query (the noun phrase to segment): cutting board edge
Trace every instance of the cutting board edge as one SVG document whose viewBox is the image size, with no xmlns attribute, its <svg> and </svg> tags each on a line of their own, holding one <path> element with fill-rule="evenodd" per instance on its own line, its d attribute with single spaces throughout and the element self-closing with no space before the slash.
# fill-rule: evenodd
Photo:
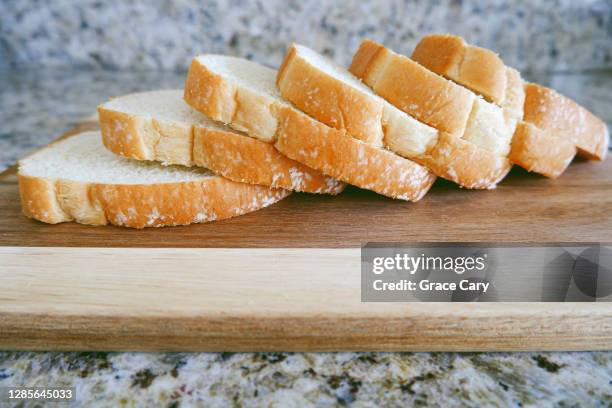
<svg viewBox="0 0 612 408">
<path fill-rule="evenodd" d="M 220 322 L 208 319 L 152 318 L 136 319 L 101 318 L 82 317 L 68 320 L 61 316 L 29 315 L 17 313 L 4 315 L 0 327 L 0 348 L 8 350 L 134 351 L 275 351 L 298 352 L 369 351 L 455 351 L 466 352 L 489 351 L 579 351 L 612 350 L 612 325 L 591 327 L 586 331 L 584 326 L 574 326 L 572 333 L 565 332 L 561 335 L 553 330 L 537 331 L 541 322 L 533 321 L 530 328 L 536 335 L 524 337 L 526 327 L 519 331 L 487 332 L 484 325 L 479 332 L 472 331 L 467 336 L 465 329 L 450 334 L 444 332 L 450 327 L 438 326 L 434 331 L 431 326 L 424 328 L 407 318 L 401 332 L 390 335 L 381 329 L 381 324 L 364 318 L 355 328 L 352 319 L 341 321 L 330 319 L 308 319 L 287 325 L 287 319 L 254 322 L 245 320 L 246 328 L 233 327 L 234 330 L 219 332 Z M 567 319 L 552 319 L 547 322 L 549 327 L 568 326 Z M 463 325 L 482 325 L 478 317 L 467 321 L 461 321 Z M 376 325 L 378 330 L 372 330 L 369 324 Z M 164 332 L 156 332 L 154 328 L 163 328 Z M 608 323 L 612 322 L 612 316 L 608 315 Z"/>
</svg>

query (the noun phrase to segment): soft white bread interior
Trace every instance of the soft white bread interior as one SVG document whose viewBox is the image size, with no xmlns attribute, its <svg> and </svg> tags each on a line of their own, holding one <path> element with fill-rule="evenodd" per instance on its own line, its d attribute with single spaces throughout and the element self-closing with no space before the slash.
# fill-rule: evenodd
<svg viewBox="0 0 612 408">
<path fill-rule="evenodd" d="M 399 54 L 371 40 L 364 40 L 354 56 L 349 70 L 362 80 L 380 95 L 399 108 L 423 122 L 439 130 L 461 138 L 502 157 L 506 157 L 509 152 L 514 129 L 508 124 L 501 108 L 482 99 L 469 90 L 452 82 L 433 72 L 407 57 Z"/>
<path fill-rule="evenodd" d="M 305 192 L 337 194 L 343 190 L 344 184 L 283 155 L 270 144 L 248 136 L 212 120 L 189 106 L 183 101 L 183 90 L 162 90 L 131 94 L 115 98 L 98 107 L 103 143 L 111 152 L 134 159 L 158 161 L 166 165 L 171 164 L 206 167 L 215 173 L 235 181 Z"/>
<path fill-rule="evenodd" d="M 305 115 L 281 97 L 275 85 L 276 71 L 246 60 L 230 57 L 209 55 L 197 57 L 192 61 L 185 85 L 185 100 L 196 109 L 207 115 L 244 131 L 253 137 L 275 143 L 276 148 L 288 157 L 340 180 L 395 198 L 417 201 L 429 189 L 435 178 L 429 171 L 412 161 L 401 158 L 392 158 L 392 153 L 379 149 L 371 149 L 342 132 L 333 132 L 328 126 Z M 375 174 L 374 169 L 364 170 L 364 163 L 374 161 L 392 167 L 391 174 Z M 332 134 L 338 138 L 346 149 L 342 150 L 323 137 L 314 136 Z M 289 122 L 300 125 L 299 130 L 286 126 Z M 369 174 L 363 177 L 363 171 Z M 366 151 L 369 156 L 364 158 Z"/>
<path fill-rule="evenodd" d="M 603 159 L 606 154 L 609 137 L 605 123 L 571 100 L 548 88 L 535 84 L 524 83 L 517 71 L 505 65 L 499 56 L 492 51 L 466 43 L 463 38 L 452 35 L 433 34 L 426 36 L 419 42 L 412 55 L 413 59 L 429 69 L 475 91 L 502 107 L 509 120 L 514 120 L 517 124 L 524 120 L 524 124 L 516 129 L 511 152 L 509 156 L 512 161 L 531 171 L 535 171 L 549 177 L 557 177 L 562 173 L 575 155 L 577 146 L 579 154 L 590 159 Z"/>
<path fill-rule="evenodd" d="M 463 140 L 453 141 L 447 134 L 419 121 L 382 98 L 348 71 L 327 58 L 304 46 L 293 44 L 289 49 L 277 76 L 277 82 L 282 96 L 313 117 L 334 128 L 345 131 L 350 135 L 374 146 L 382 144 L 393 152 L 427 166 L 437 175 L 469 188 L 491 188 L 506 174 L 509 168 L 507 161 L 490 152 L 496 146 L 489 146 L 490 141 L 495 140 L 479 130 L 487 124 L 481 124 L 478 118 L 488 116 L 480 111 L 486 106 L 475 112 L 476 119 L 469 124 L 475 129 L 469 133 L 474 139 L 471 145 Z"/>
<path fill-rule="evenodd" d="M 216 175 L 206 169 L 177 166 L 162 166 L 155 163 L 132 160 L 117 156 L 105 149 L 99 132 L 85 132 L 55 143 L 20 161 L 18 174 L 22 210 L 26 216 L 48 223 L 75 221 L 83 224 L 98 225 L 111 224 L 136 228 L 184 225 L 228 218 L 257 210 L 273 204 L 290 194 L 287 190 L 275 189 L 235 182 Z"/>
</svg>

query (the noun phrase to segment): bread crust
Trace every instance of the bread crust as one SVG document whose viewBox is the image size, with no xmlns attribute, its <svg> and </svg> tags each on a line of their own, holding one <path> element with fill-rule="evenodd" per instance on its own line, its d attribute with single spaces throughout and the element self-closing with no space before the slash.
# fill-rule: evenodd
<svg viewBox="0 0 612 408">
<path fill-rule="evenodd" d="M 499 56 L 491 50 L 467 44 L 460 36 L 432 34 L 422 38 L 413 52 L 411 58 L 426 68 L 455 82 L 483 96 L 486 100 L 495 104 L 502 108 L 508 126 L 513 133 L 517 124 L 523 117 L 523 107 L 525 99 L 525 92 L 523 88 L 523 81 L 518 71 L 505 65 Z"/>
<path fill-rule="evenodd" d="M 463 187 L 473 189 L 494 189 L 499 182 L 505 177 L 512 167 L 512 163 L 506 158 L 492 153 L 460 138 L 445 133 L 441 133 L 437 144 L 427 154 L 413 158 L 413 160 L 427 167 L 437 175 L 446 179 L 457 183 Z"/>
<path fill-rule="evenodd" d="M 323 193 L 335 195 L 343 191 L 346 184 L 287 157 L 277 150 L 274 145 L 234 133 L 230 133 L 199 127 L 194 127 L 194 162 L 210 169 L 214 172 L 232 180 L 312 193 Z M 261 163 L 254 167 L 252 163 Z"/>
<path fill-rule="evenodd" d="M 589 159 L 602 160 L 606 157 L 609 140 L 609 132 L 605 123 L 580 105 L 550 89 L 536 84 L 524 83 L 517 71 L 505 65 L 493 51 L 467 44 L 461 37 L 449 35 L 430 35 L 422 38 L 411 57 L 429 69 L 477 92 L 502 107 L 509 123 L 523 120 L 540 128 L 540 133 L 524 124 L 519 135 L 522 139 L 513 144 L 520 147 L 519 152 L 514 145 L 512 157 L 518 160 L 516 164 L 528 166 L 527 170 L 534 171 L 550 177 L 557 177 L 571 151 L 561 139 L 572 140 L 578 149 L 578 155 Z M 465 65 L 468 54 L 472 62 L 475 75 L 467 75 Z M 552 157 L 550 152 L 559 151 L 560 157 Z M 529 146 L 535 150 L 531 152 L 524 150 Z M 536 140 L 544 146 L 537 146 L 533 144 Z M 541 158 L 537 158 L 537 152 L 544 154 Z"/>
<path fill-rule="evenodd" d="M 278 101 L 271 97 L 250 91 L 231 80 L 210 70 L 195 57 L 192 61 L 187 76 L 184 89 L 184 100 L 195 109 L 213 119 L 245 133 L 254 138 L 273 143 L 275 139 L 277 123 L 277 112 L 280 107 Z"/>
<path fill-rule="evenodd" d="M 518 125 L 513 138 L 512 147 L 509 157 L 511 161 L 530 171 L 536 172 L 550 178 L 556 178 L 562 174 L 573 159 L 576 154 L 576 148 L 572 141 L 548 135 L 546 132 L 529 123 L 521 122 Z"/>
<path fill-rule="evenodd" d="M 110 224 L 126 227 L 136 228 L 184 225 L 224 219 L 248 213 L 268 206 L 288 196 L 292 192 L 281 189 L 272 189 L 260 186 L 234 182 L 219 176 L 215 176 L 199 181 L 151 184 L 99 184 L 18 174 L 22 211 L 27 217 L 51 224 L 71 221 L 91 225 L 103 225 Z"/>
<path fill-rule="evenodd" d="M 483 96 L 489 101 L 501 106 L 504 102 L 506 96 L 507 80 L 506 66 L 496 53 L 487 49 L 467 44 L 462 37 L 451 35 L 426 35 L 420 40 L 410 58 L 436 73 L 452 80 Z"/>
<path fill-rule="evenodd" d="M 300 55 L 295 44 L 291 44 L 278 71 L 276 83 L 283 97 L 301 110 L 325 124 L 333 128 L 346 130 L 348 134 L 367 143 L 381 147 L 384 134 L 383 127 L 383 104 L 369 95 L 313 66 L 310 62 Z"/>
<path fill-rule="evenodd" d="M 355 138 L 342 131 L 327 126 L 294 109 L 285 109 L 280 120 L 276 147 L 289 157 L 341 180 L 359 187 L 393 198 L 411 201 L 418 201 L 424 196 L 437 178 L 425 168 L 410 160 L 401 157 L 389 151 L 370 145 Z"/>
<path fill-rule="evenodd" d="M 312 169 L 281 154 L 269 143 L 229 130 L 225 131 L 200 125 L 169 122 L 108 109 L 102 104 L 98 109 L 103 143 L 113 153 L 133 159 L 159 161 L 166 165 L 174 164 L 205 167 L 216 173 L 234 181 L 304 192 L 338 194 L 345 188 L 345 184 L 324 175 L 320 172 Z"/>
<path fill-rule="evenodd" d="M 473 93 L 440 77 L 407 58 L 401 56 L 370 40 L 366 40 L 362 44 L 352 60 L 351 71 L 362 78 L 369 85 L 374 85 L 374 90 L 403 111 L 410 113 L 411 109 L 405 109 L 406 104 L 414 105 L 413 111 L 430 110 L 423 101 L 435 100 L 436 96 L 428 96 L 422 91 L 425 87 L 438 93 L 438 102 L 443 101 L 439 111 L 452 118 L 450 123 L 441 119 L 429 123 L 439 130 L 438 138 L 431 148 L 421 154 L 406 155 L 397 149 L 395 141 L 385 139 L 387 147 L 431 169 L 436 175 L 457 183 L 466 188 L 491 189 L 510 171 L 511 165 L 506 156 L 510 150 L 512 131 L 508 126 L 508 120 L 501 109 L 475 97 Z M 410 81 L 418 77 L 421 83 L 407 83 L 409 93 L 401 86 L 402 81 Z M 461 115 L 452 116 L 452 110 L 464 103 Z M 442 61 L 447 66 L 453 61 Z M 415 116 L 420 119 L 428 119 L 424 116 Z M 448 126 L 454 120 L 455 125 Z"/>
<path fill-rule="evenodd" d="M 518 123 L 524 119 L 524 113 L 525 93 L 523 80 L 519 72 L 511 67 L 507 67 L 506 72 L 507 84 L 503 103 L 500 105 L 502 108 L 508 125 L 514 132 Z"/>
<path fill-rule="evenodd" d="M 525 115 L 524 120 L 561 138 L 572 140 L 578 149 L 578 155 L 593 160 L 604 160 L 607 154 L 609 139 L 609 132 L 605 123 L 590 112 L 572 100 L 547 87 L 532 83 L 526 83 L 525 88 L 526 95 L 525 102 Z"/>
<path fill-rule="evenodd" d="M 439 76 L 406 57 L 394 53 L 380 44 L 370 40 L 364 40 L 355 54 L 349 70 L 369 86 L 378 94 L 400 109 L 422 122 L 451 135 L 461 137 L 465 130 L 475 97 L 473 93 Z M 406 88 L 410 88 L 410 92 L 406 92 Z"/>
</svg>

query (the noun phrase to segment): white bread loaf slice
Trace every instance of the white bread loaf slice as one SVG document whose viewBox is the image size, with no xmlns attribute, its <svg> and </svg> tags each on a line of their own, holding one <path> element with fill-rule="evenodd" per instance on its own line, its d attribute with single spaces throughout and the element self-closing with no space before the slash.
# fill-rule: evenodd
<svg viewBox="0 0 612 408">
<path fill-rule="evenodd" d="M 587 158 L 603 160 L 606 154 L 609 137 L 605 123 L 574 102 L 550 89 L 536 84 L 525 83 L 516 70 L 506 66 L 498 55 L 489 50 L 468 44 L 459 36 L 434 34 L 424 37 L 419 43 L 412 54 L 412 58 L 429 69 L 477 92 L 502 107 L 505 112 L 516 112 L 520 110 L 520 116 L 515 114 L 516 120 L 525 122 L 515 132 L 510 159 L 528 170 L 537 172 L 549 177 L 557 177 L 563 172 L 575 155 L 577 146 L 580 155 Z M 528 146 L 535 150 L 525 150 Z M 545 155 L 537 155 L 545 151 Z"/>
<path fill-rule="evenodd" d="M 392 151 L 426 166 L 437 175 L 455 182 L 466 188 L 492 188 L 506 174 L 510 167 L 507 160 L 477 144 L 484 145 L 491 139 L 480 133 L 474 122 L 469 125 L 476 128 L 471 134 L 481 142 L 466 141 L 422 123 L 377 95 L 348 71 L 327 58 L 302 45 L 292 44 L 287 53 L 277 76 L 277 84 L 283 97 L 308 114 L 330 126 L 344 131 L 358 139 L 376 146 L 382 144 Z M 460 91 L 454 96 L 461 95 L 461 88 L 455 87 Z"/>
<path fill-rule="evenodd" d="M 116 156 L 103 147 L 100 132 L 85 132 L 54 143 L 20 161 L 18 175 L 22 211 L 26 216 L 51 224 L 70 221 L 92 225 L 114 224 L 120 226 L 137 228 L 182 225 L 225 219 L 264 208 L 286 197 L 290 191 L 234 182 L 203 169 L 178 166 L 165 167 L 155 163 L 137 161 Z"/>
<path fill-rule="evenodd" d="M 215 173 L 234 181 L 304 192 L 337 194 L 344 189 L 345 184 L 284 156 L 270 144 L 246 135 L 215 122 L 190 107 L 183 101 L 183 90 L 162 90 L 131 94 L 115 98 L 98 107 L 103 143 L 111 152 L 133 159 L 158 161 L 166 165 L 178 165 L 206 167 Z"/>
<path fill-rule="evenodd" d="M 197 56 L 192 62 L 185 85 L 185 100 L 193 107 L 206 115 L 247 133 L 253 137 L 273 143 L 279 151 L 289 157 L 339 180 L 394 198 L 415 201 L 423 197 L 435 180 L 435 176 L 424 167 L 410 160 L 399 157 L 384 149 L 376 148 L 351 137 L 346 132 L 333 129 L 301 112 L 281 97 L 275 85 L 276 71 L 247 60 L 231 57 L 212 55 Z"/>
<path fill-rule="evenodd" d="M 412 58 L 433 71 L 478 92 L 503 107 L 508 94 L 512 89 L 512 84 L 504 80 L 504 76 L 510 68 L 492 51 L 466 43 L 463 38 L 457 36 L 433 34 L 425 37 L 420 41 L 412 55 Z M 524 83 L 524 120 L 555 136 L 574 141 L 580 155 L 590 159 L 604 160 L 606 154 L 609 137 L 609 133 L 604 122 L 577 103 L 549 88 L 534 83 Z"/>
<path fill-rule="evenodd" d="M 362 80 L 380 95 L 399 108 L 425 123 L 439 130 L 461 138 L 504 158 L 509 154 L 515 121 L 507 121 L 502 109 L 486 101 L 467 89 L 454 83 L 431 71 L 407 57 L 396 53 L 380 44 L 370 40 L 364 40 L 355 54 L 349 70 Z"/>
</svg>

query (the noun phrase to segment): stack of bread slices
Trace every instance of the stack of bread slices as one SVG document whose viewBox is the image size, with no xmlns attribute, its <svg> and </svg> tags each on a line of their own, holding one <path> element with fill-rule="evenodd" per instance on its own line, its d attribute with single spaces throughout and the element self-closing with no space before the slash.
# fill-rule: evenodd
<svg viewBox="0 0 612 408">
<path fill-rule="evenodd" d="M 19 171 L 22 208 L 27 216 L 49 223 L 72 221 L 94 225 L 111 224 L 132 227 L 179 225 L 223 219 L 260 209 L 287 197 L 292 191 L 338 195 L 348 183 L 398 200 L 417 201 L 426 194 L 438 176 L 470 189 L 493 189 L 515 164 L 548 177 L 559 177 L 577 154 L 591 160 L 604 160 L 608 147 L 609 132 L 604 122 L 573 101 L 543 86 L 525 82 L 517 70 L 506 66 L 494 52 L 467 44 L 462 38 L 450 35 L 424 36 L 409 59 L 369 39 L 361 43 L 348 70 L 303 45 L 291 44 L 278 71 L 241 58 L 217 55 L 201 55 L 192 60 L 183 90 L 162 90 L 120 96 L 98 106 L 100 131 L 79 134 L 55 143 L 21 161 Z"/>
</svg>

